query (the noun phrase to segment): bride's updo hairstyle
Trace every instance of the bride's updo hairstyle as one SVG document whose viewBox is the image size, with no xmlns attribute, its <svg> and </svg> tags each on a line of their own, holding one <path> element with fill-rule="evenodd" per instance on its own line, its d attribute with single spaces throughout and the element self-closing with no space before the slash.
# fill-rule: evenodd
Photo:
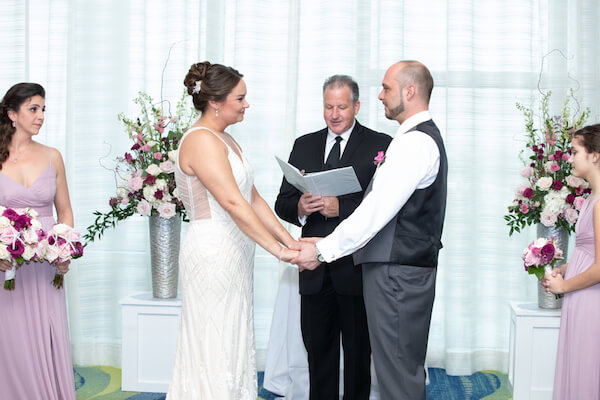
<svg viewBox="0 0 600 400">
<path fill-rule="evenodd" d="M 215 101 L 219 102 L 224 101 L 229 94 L 239 82 L 243 75 L 233 68 L 219 64 L 214 64 L 207 61 L 199 63 L 193 64 L 190 68 L 184 80 L 184 84 L 187 89 L 188 94 L 192 96 L 194 107 L 203 114 L 208 105 L 208 101 Z"/>
<path fill-rule="evenodd" d="M 577 138 L 580 144 L 585 148 L 588 153 L 600 153 L 600 124 L 595 124 L 593 125 L 589 125 L 582 128 L 573 133 L 573 138 Z"/>
<path fill-rule="evenodd" d="M 9 110 L 18 112 L 22 104 L 34 96 L 38 95 L 45 99 L 45 90 L 41 85 L 34 83 L 19 83 L 14 85 L 9 89 L 0 103 L 0 170 L 3 163 L 8 159 L 9 155 L 8 145 L 10 145 L 15 129 L 11 120 L 8 115 Z"/>
</svg>

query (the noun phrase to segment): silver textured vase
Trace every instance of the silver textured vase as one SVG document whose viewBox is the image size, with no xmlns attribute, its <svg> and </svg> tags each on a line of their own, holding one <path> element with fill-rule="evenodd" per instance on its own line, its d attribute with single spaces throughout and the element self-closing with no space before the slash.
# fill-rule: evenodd
<svg viewBox="0 0 600 400">
<path fill-rule="evenodd" d="M 168 299 L 177 297 L 178 281 L 178 264 L 180 243 L 181 219 L 178 214 L 168 220 L 157 215 L 153 215 L 149 217 L 149 227 L 151 254 L 152 278 L 153 298 Z"/>
<path fill-rule="evenodd" d="M 548 239 L 553 236 L 556 237 L 558 246 L 563 252 L 564 259 L 556 264 L 555 268 L 567 262 L 568 256 L 569 233 L 563 227 L 548 227 L 540 223 L 537 226 L 537 238 L 544 237 Z M 562 298 L 556 299 L 555 295 L 546 291 L 541 284 L 541 282 L 538 282 L 538 307 L 546 309 L 557 309 L 562 307 Z"/>
</svg>

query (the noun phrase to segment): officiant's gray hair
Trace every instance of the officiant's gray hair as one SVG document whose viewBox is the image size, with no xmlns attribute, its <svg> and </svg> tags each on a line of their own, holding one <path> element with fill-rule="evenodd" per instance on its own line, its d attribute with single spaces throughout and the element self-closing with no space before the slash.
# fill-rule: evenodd
<svg viewBox="0 0 600 400">
<path fill-rule="evenodd" d="M 351 76 L 338 74 L 330 77 L 326 79 L 323 85 L 323 96 L 327 88 L 337 88 L 345 86 L 349 87 L 351 91 L 351 100 L 354 106 L 359 99 L 359 88 L 357 83 Z"/>
</svg>

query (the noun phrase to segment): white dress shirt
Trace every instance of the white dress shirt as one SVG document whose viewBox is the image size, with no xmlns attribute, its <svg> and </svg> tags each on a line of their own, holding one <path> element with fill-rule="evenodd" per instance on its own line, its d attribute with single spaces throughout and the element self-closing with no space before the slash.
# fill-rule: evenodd
<svg viewBox="0 0 600 400">
<path fill-rule="evenodd" d="M 339 135 L 333 132 L 328 128 L 328 130 L 324 154 L 324 158 L 323 163 L 325 163 L 331 150 L 334 145 L 336 141 L 336 137 L 340 136 L 342 139 L 340 142 L 340 159 L 341 159 L 347 143 L 356 123 L 355 119 L 352 125 L 347 131 L 340 134 Z M 306 224 L 307 217 L 306 215 L 302 217 L 298 217 L 298 220 L 302 227 Z"/>
<path fill-rule="evenodd" d="M 435 181 L 439 169 L 440 159 L 439 150 L 434 140 L 424 132 L 418 131 L 407 132 L 417 125 L 431 119 L 430 111 L 422 111 L 410 117 L 401 124 L 395 136 L 385 153 L 385 161 L 379 165 L 373 178 L 372 190 L 350 216 L 340 223 L 332 233 L 316 244 L 318 249 L 326 262 L 331 262 L 352 253 L 366 245 L 401 209 L 408 200 L 415 190 L 428 187 Z"/>
</svg>

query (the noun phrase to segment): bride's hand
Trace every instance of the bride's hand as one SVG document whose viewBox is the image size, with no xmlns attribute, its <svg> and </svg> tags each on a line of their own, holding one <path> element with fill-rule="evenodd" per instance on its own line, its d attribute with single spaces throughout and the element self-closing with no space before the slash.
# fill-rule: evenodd
<svg viewBox="0 0 600 400">
<path fill-rule="evenodd" d="M 281 254 L 280 260 L 288 263 L 297 256 L 299 252 L 298 251 L 286 248 L 284 248 Z"/>
</svg>

